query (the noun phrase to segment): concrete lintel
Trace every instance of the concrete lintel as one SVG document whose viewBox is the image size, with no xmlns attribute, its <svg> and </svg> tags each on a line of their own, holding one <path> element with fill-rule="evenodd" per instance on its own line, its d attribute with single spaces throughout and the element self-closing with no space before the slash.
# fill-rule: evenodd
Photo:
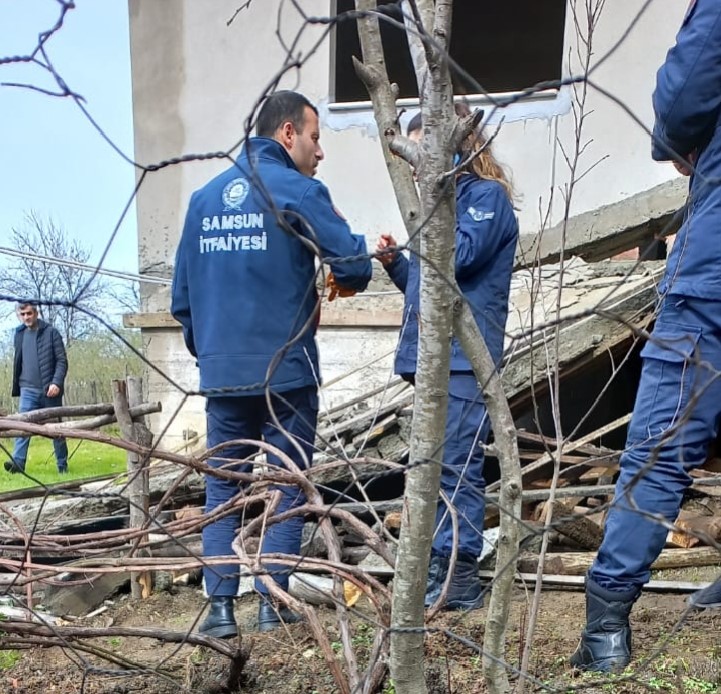
<svg viewBox="0 0 721 694">
<path fill-rule="evenodd" d="M 562 247 L 565 257 L 579 256 L 588 261 L 602 260 L 636 247 L 653 238 L 660 238 L 675 233 L 680 225 L 681 214 L 677 214 L 684 206 L 688 192 L 688 178 L 680 177 L 615 203 L 570 218 L 564 228 L 563 222 L 539 234 L 521 235 L 516 254 L 516 268 L 537 264 L 545 264 L 559 261 Z"/>
<path fill-rule="evenodd" d="M 384 311 L 376 308 L 365 310 L 356 308 L 344 309 L 328 309 L 325 304 L 321 312 L 320 328 L 328 327 L 371 328 L 400 328 L 402 319 L 402 310 L 397 310 Z M 169 312 L 161 311 L 157 312 L 146 312 L 123 314 L 123 324 L 125 328 L 156 329 L 179 329 L 180 325 Z"/>
</svg>

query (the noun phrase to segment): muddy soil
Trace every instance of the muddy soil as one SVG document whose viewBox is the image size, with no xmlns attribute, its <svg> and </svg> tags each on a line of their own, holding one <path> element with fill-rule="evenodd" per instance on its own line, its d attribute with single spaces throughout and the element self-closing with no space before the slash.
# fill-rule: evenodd
<svg viewBox="0 0 721 694">
<path fill-rule="evenodd" d="M 547 591 L 543 593 L 530 669 L 533 679 L 527 691 L 570 691 L 635 693 L 649 691 L 703 693 L 721 692 L 721 610 L 685 614 L 685 596 L 646 594 L 638 601 L 632 616 L 636 657 L 624 676 L 611 679 L 571 673 L 566 660 L 575 647 L 584 621 L 584 595 L 579 591 Z M 0 651 L 0 692 L 17 694 L 127 694 L 138 692 L 153 694 L 220 694 L 228 675 L 228 660 L 204 648 L 161 643 L 157 640 L 117 637 L 93 640 L 94 644 L 141 669 L 131 672 L 72 648 L 30 648 L 15 654 Z M 268 634 L 255 634 L 256 602 L 251 595 L 237 601 L 236 614 L 243 632 L 243 646 L 250 649 L 241 687 L 233 690 L 250 694 L 332 694 L 338 690 L 308 628 L 301 624 Z M 426 640 L 426 678 L 431 694 L 480 694 L 486 691 L 483 683 L 480 650 L 483 640 L 486 608 L 465 614 L 445 613 L 432 622 Z M 76 625 L 97 626 L 143 626 L 186 632 L 195 624 L 204 609 L 204 599 L 198 587 L 155 594 L 141 603 L 133 603 L 128 596 L 118 596 L 106 612 Z M 526 630 L 529 593 L 516 589 L 509 619 L 507 661 L 512 674 L 520 661 L 520 633 Z M 361 664 L 367 663 L 374 627 L 361 617 L 371 611 L 360 602 L 354 624 L 354 644 Z M 333 610 L 318 608 L 334 647 L 340 652 Z M 386 680 L 380 692 L 394 694 L 393 686 Z"/>
</svg>

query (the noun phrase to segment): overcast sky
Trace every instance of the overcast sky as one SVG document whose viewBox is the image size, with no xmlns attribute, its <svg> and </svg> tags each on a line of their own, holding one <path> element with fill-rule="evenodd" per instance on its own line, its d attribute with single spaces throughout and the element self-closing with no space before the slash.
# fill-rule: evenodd
<svg viewBox="0 0 721 694">
<path fill-rule="evenodd" d="M 100 136 L 71 98 L 52 97 L 27 89 L 4 86 L 8 82 L 26 83 L 57 92 L 58 88 L 51 75 L 37 65 L 0 64 L 0 161 L 0 246 L 7 246 L 11 229 L 23 225 L 27 211 L 51 218 L 92 252 L 93 261 L 98 260 L 133 191 L 134 171 Z M 131 90 L 127 0 L 75 0 L 76 8 L 67 12 L 64 27 L 46 43 L 49 60 L 71 89 L 84 97 L 87 109 L 107 135 L 131 160 L 133 155 Z M 0 57 L 31 54 L 38 42 L 38 34 L 52 27 L 60 16 L 60 4 L 55 0 L 0 0 Z M 105 265 L 111 269 L 137 271 L 135 211 L 133 207 L 112 246 Z"/>
</svg>

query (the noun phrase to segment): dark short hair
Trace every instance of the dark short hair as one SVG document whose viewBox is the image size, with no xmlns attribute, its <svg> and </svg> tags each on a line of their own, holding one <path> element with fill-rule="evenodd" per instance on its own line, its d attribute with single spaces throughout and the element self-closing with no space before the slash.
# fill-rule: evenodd
<svg viewBox="0 0 721 694">
<path fill-rule="evenodd" d="M 407 134 L 417 131 L 422 129 L 422 115 L 420 111 L 412 117 L 407 126 Z"/>
<path fill-rule="evenodd" d="M 272 137 L 284 122 L 290 121 L 298 132 L 302 133 L 305 122 L 305 107 L 310 108 L 317 116 L 318 110 L 307 98 L 300 93 L 288 90 L 282 90 L 268 96 L 263 103 L 259 112 L 256 127 L 257 135 L 263 137 Z"/>
<path fill-rule="evenodd" d="M 16 308 L 18 310 L 27 306 L 31 307 L 37 311 L 38 307 L 37 301 L 33 300 L 19 300 L 16 304 Z"/>
</svg>

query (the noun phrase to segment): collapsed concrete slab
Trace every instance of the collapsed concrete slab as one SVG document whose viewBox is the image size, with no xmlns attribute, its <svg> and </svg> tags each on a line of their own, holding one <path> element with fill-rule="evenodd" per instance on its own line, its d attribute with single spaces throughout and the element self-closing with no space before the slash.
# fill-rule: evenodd
<svg viewBox="0 0 721 694">
<path fill-rule="evenodd" d="M 617 202 L 570 218 L 549 229 L 520 237 L 516 257 L 516 267 L 558 262 L 561 257 L 579 256 L 587 261 L 604 260 L 625 251 L 638 247 L 655 238 L 663 238 L 678 231 L 688 192 L 688 179 L 680 177 Z"/>
</svg>

